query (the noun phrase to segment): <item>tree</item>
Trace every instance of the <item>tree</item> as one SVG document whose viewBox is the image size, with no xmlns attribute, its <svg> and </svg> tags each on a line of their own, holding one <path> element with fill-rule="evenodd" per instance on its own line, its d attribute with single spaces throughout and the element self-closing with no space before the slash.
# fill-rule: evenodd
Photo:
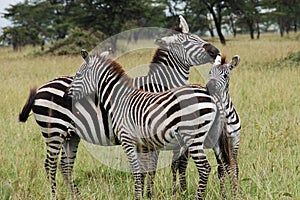
<svg viewBox="0 0 300 200">
<path fill-rule="evenodd" d="M 151 1 L 144 0 L 140 1 L 133 0 L 121 1 L 102 0 L 86 1 L 82 0 L 80 4 L 75 7 L 71 8 L 69 13 L 71 22 L 84 29 L 90 29 L 91 27 L 95 30 L 99 30 L 105 34 L 111 36 L 111 46 L 113 53 L 116 49 L 116 44 L 118 37 L 113 35 L 122 32 L 126 28 L 130 27 L 131 28 L 141 27 L 142 26 L 157 25 L 162 21 L 164 17 L 164 13 L 163 11 L 164 7 L 160 6 L 153 6 Z"/>
<path fill-rule="evenodd" d="M 213 22 L 209 17 L 209 12 L 207 8 L 204 4 L 199 4 L 199 1 L 197 0 L 191 0 L 186 2 L 186 5 L 184 9 L 184 15 L 188 22 L 189 23 L 190 31 L 193 32 L 205 33 L 205 32 L 209 31 L 211 37 L 214 37 L 214 27 Z"/>
<path fill-rule="evenodd" d="M 238 23 L 242 24 L 246 24 L 250 34 L 250 38 L 254 40 L 254 35 L 255 29 L 257 32 L 257 38 L 259 38 L 260 34 L 260 29 L 259 25 L 260 21 L 260 6 L 261 8 L 260 0 L 246 0 L 242 1 L 236 0 L 226 0 L 226 2 L 227 2 L 231 12 L 238 16 Z"/>
<path fill-rule="evenodd" d="M 12 44 L 15 50 L 19 49 L 23 46 L 29 44 L 35 45 L 39 44 L 43 47 L 44 41 L 53 42 L 65 38 L 74 28 L 78 27 L 83 31 L 92 33 L 98 31 L 102 32 L 106 36 L 117 36 L 111 37 L 111 47 L 114 52 L 118 38 L 117 34 L 122 31 L 134 28 L 148 26 L 155 26 L 169 28 L 173 26 L 178 19 L 178 15 L 181 14 L 185 16 L 190 25 L 191 32 L 202 33 L 209 32 L 213 38 L 215 29 L 222 44 L 227 44 L 222 31 L 227 28 L 235 35 L 238 29 L 245 31 L 249 31 L 251 39 L 254 39 L 254 33 L 256 30 L 259 39 L 262 23 L 269 25 L 278 22 L 281 35 L 292 30 L 296 31 L 300 21 L 300 7 L 299 0 L 246 0 L 244 1 L 234 0 L 142 0 L 138 1 L 134 0 L 121 1 L 101 0 L 27 0 L 23 3 L 19 3 L 6 9 L 4 17 L 13 22 L 13 26 L 4 28 L 3 33 L 0 39 L 6 43 Z M 136 41 L 138 33 L 132 33 L 132 38 Z M 267 11 L 262 14 L 262 10 Z"/>
<path fill-rule="evenodd" d="M 221 43 L 224 45 L 226 44 L 226 41 L 224 36 L 222 32 L 222 22 L 224 9 L 226 8 L 226 5 L 224 1 L 214 0 L 207 0 L 203 1 L 199 0 L 199 5 L 201 2 L 204 3 L 211 14 L 214 22 L 215 26 L 217 32 Z"/>
<path fill-rule="evenodd" d="M 222 44 L 226 45 L 226 41 L 224 36 L 222 32 L 222 25 L 224 13 L 225 10 L 226 12 L 226 5 L 224 1 L 214 0 L 189 0 L 184 2 L 186 2 L 186 8 L 184 9 L 185 13 L 187 16 L 188 21 L 192 23 L 191 28 L 192 31 L 203 30 L 208 30 L 213 38 L 214 35 L 214 28 L 216 29 L 217 33 Z M 213 26 L 211 22 L 213 22 L 214 26 L 213 28 Z"/>
<path fill-rule="evenodd" d="M 277 19 L 277 22 L 279 27 L 280 35 L 283 36 L 284 32 L 289 33 L 289 31 L 293 29 L 296 32 L 300 22 L 300 4 L 299 0 L 262 0 L 262 4 L 263 8 L 271 10 L 270 14 L 269 12 L 269 17 L 272 19 Z"/>
<path fill-rule="evenodd" d="M 19 49 L 23 46 L 29 44 L 35 45 L 38 44 L 44 44 L 44 40 L 49 40 L 56 39 L 60 37 L 64 37 L 65 32 L 63 36 L 59 36 L 62 29 L 57 27 L 62 26 L 62 24 L 57 24 L 56 19 L 56 12 L 63 7 L 56 5 L 51 5 L 49 2 L 45 1 L 40 2 L 36 1 L 32 2 L 26 1 L 23 3 L 19 3 L 10 7 L 6 9 L 7 13 L 3 16 L 13 22 L 13 26 L 4 28 L 2 39 L 3 40 L 12 45 L 13 43 L 14 49 Z"/>
<path fill-rule="evenodd" d="M 100 31 L 107 35 L 112 36 L 128 28 L 132 28 L 151 25 L 158 26 L 164 23 L 165 16 L 164 9 L 166 8 L 161 5 L 154 5 L 155 1 L 150 1 L 144 0 L 138 1 L 134 0 L 122 1 L 100 0 L 33 0 L 19 3 L 8 8 L 4 18 L 6 18 L 13 22 L 13 27 L 7 28 L 2 37 L 7 43 L 18 43 L 17 46 L 20 46 L 30 44 L 30 42 L 19 42 L 25 39 L 22 33 L 15 34 L 22 30 L 20 27 L 26 28 L 33 33 L 31 37 L 36 39 L 33 41 L 41 40 L 41 44 L 44 44 L 43 40 L 54 41 L 65 38 L 71 28 L 78 27 L 84 30 L 96 31 Z M 112 37 L 112 49 L 114 50 L 116 45 L 117 37 Z"/>
<path fill-rule="evenodd" d="M 27 28 L 23 26 L 17 26 L 15 27 L 6 27 L 3 29 L 3 33 L 0 39 L 1 40 L 7 43 L 12 45 L 14 50 L 16 51 L 21 50 L 22 47 L 28 44 L 36 45 L 40 44 L 41 41 L 38 38 L 38 36 L 39 32 L 38 32 L 34 29 Z"/>
</svg>

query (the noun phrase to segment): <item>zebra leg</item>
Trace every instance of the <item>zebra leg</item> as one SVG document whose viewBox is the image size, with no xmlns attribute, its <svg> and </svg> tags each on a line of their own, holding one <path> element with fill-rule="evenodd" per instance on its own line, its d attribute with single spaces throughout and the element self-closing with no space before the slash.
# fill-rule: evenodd
<svg viewBox="0 0 300 200">
<path fill-rule="evenodd" d="M 140 165 L 142 173 L 141 174 L 141 184 L 142 192 L 141 190 L 142 196 L 143 197 L 144 195 L 144 188 L 145 180 L 148 174 L 149 170 L 148 171 L 149 165 L 149 161 L 148 163 L 149 157 L 147 153 L 147 149 L 146 147 L 142 147 L 139 149 L 138 156 L 138 160 L 142 161 L 141 162 L 141 167 Z M 149 176 L 148 177 L 149 179 Z"/>
<path fill-rule="evenodd" d="M 46 144 L 46 152 L 47 150 L 46 157 L 44 167 L 46 171 L 48 179 L 51 181 L 51 190 L 53 198 L 57 199 L 56 182 L 56 176 L 58 157 L 59 156 L 62 146 L 63 141 L 64 143 L 64 138 L 56 136 L 58 135 L 56 134 L 51 134 L 54 136 L 49 138 L 45 137 L 45 133 L 44 135 L 43 133 Z"/>
<path fill-rule="evenodd" d="M 173 154 L 171 168 L 173 177 L 173 181 L 172 190 L 173 196 L 176 192 L 176 188 L 177 174 L 177 170 L 179 173 L 179 179 L 181 191 L 185 191 L 186 189 L 186 170 L 188 162 L 189 157 L 189 153 L 187 149 L 181 156 L 180 154 L 180 150 L 173 150 Z"/>
<path fill-rule="evenodd" d="M 60 165 L 60 170 L 63 176 L 65 183 L 68 184 L 71 191 L 74 199 L 78 199 L 80 197 L 80 193 L 78 189 L 76 184 L 74 182 L 73 173 L 73 169 L 77 151 L 80 140 L 79 136 L 74 133 L 72 133 L 71 137 L 66 139 L 63 145 L 61 160 Z"/>
<path fill-rule="evenodd" d="M 148 173 L 145 172 L 141 173 L 141 195 L 143 198 L 144 194 L 144 185 L 147 174 Z"/>
<path fill-rule="evenodd" d="M 189 147 L 189 151 L 196 165 L 198 172 L 199 176 L 199 180 L 196 198 L 198 200 L 204 199 L 205 189 L 206 191 L 206 186 L 208 181 L 208 177 L 211 170 L 211 167 L 207 159 L 206 160 L 206 156 L 204 153 L 203 149 L 203 145 L 204 144 L 200 145 L 196 143 L 194 145 Z"/>
<path fill-rule="evenodd" d="M 177 175 L 178 165 L 180 153 L 180 150 L 178 149 L 174 150 L 173 149 L 173 153 L 171 167 L 172 175 L 173 179 L 172 184 L 172 192 L 174 196 L 176 193 L 176 189 Z"/>
<path fill-rule="evenodd" d="M 181 190 L 182 191 L 186 191 L 186 171 L 188 163 L 189 155 L 189 153 L 187 149 L 179 158 L 178 166 L 179 174 L 179 179 Z"/>
<path fill-rule="evenodd" d="M 220 184 L 220 194 L 222 198 L 222 199 L 226 199 L 225 184 L 225 176 L 226 176 L 224 167 L 223 163 L 221 159 L 218 155 L 221 155 L 219 154 L 215 151 L 215 155 L 218 165 L 217 170 L 218 168 L 218 176 Z"/>
<path fill-rule="evenodd" d="M 147 187 L 147 198 L 151 199 L 152 197 L 154 184 L 154 180 L 156 171 L 150 171 L 152 172 L 148 172 Z"/>
<path fill-rule="evenodd" d="M 157 166 L 159 151 L 151 149 L 147 147 L 143 146 L 138 154 L 139 160 L 141 161 L 142 179 L 141 178 L 142 195 L 143 197 L 144 191 L 144 183 L 146 176 L 147 178 L 147 184 L 146 193 L 148 198 L 151 198 L 153 189 L 154 183 L 155 174 Z"/>
<path fill-rule="evenodd" d="M 150 151 L 150 156 L 149 160 L 149 169 L 148 173 L 147 188 L 147 197 L 150 198 L 152 197 L 153 190 L 154 186 L 154 182 L 157 166 L 158 161 L 159 151 L 155 150 Z"/>
<path fill-rule="evenodd" d="M 239 194 L 238 177 L 238 171 L 239 173 L 238 164 L 238 152 L 239 142 L 238 138 L 230 138 L 231 152 L 231 160 L 229 166 L 227 165 L 226 169 L 228 174 L 230 175 L 231 189 L 233 198 L 236 199 L 237 199 Z"/>
<path fill-rule="evenodd" d="M 133 142 L 131 138 L 127 138 L 127 135 L 130 135 L 125 133 L 126 134 L 121 134 L 121 144 L 128 158 L 128 160 L 130 164 L 134 179 L 135 183 L 135 199 L 138 200 L 142 197 L 142 183 L 143 175 L 141 169 L 141 163 L 139 159 L 138 158 L 137 152 L 137 148 L 135 144 L 131 142 Z"/>
</svg>

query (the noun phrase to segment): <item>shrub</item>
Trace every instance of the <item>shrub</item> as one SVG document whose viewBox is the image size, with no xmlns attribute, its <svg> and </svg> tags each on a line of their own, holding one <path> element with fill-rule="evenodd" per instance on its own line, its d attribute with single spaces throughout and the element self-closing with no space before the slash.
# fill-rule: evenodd
<svg viewBox="0 0 300 200">
<path fill-rule="evenodd" d="M 59 40 L 52 45 L 46 52 L 47 53 L 51 53 L 57 55 L 65 55 L 78 54 L 83 48 L 87 50 L 91 50 L 101 42 L 105 38 L 105 34 L 99 31 L 94 31 L 88 30 L 90 31 L 83 30 L 79 28 L 74 28 L 69 31 L 69 32 L 68 36 L 66 38 Z"/>
</svg>

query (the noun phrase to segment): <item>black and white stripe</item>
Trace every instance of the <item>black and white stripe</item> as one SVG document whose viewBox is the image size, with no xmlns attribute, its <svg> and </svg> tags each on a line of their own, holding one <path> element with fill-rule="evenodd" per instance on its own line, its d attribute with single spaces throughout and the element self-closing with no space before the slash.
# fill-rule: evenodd
<svg viewBox="0 0 300 200">
<path fill-rule="evenodd" d="M 225 123 L 223 133 L 219 138 L 215 138 L 219 135 L 215 133 L 209 134 L 204 143 L 205 148 L 213 148 L 218 164 L 218 177 L 220 180 L 220 193 L 222 198 L 226 199 L 225 185 L 224 187 L 226 171 L 230 176 L 232 196 L 236 199 L 238 192 L 238 163 L 237 158 L 239 143 L 239 137 L 241 128 L 240 119 L 237 111 L 234 106 L 229 93 L 230 71 L 239 64 L 239 56 L 234 56 L 229 64 L 225 64 L 225 57 L 218 57 L 209 73 L 209 79 L 206 86 L 210 94 L 218 100 L 215 101 L 220 103 L 220 110 L 224 110 L 224 119 Z M 185 176 L 189 155 L 188 151 L 181 155 L 179 155 L 179 151 L 174 151 L 172 164 L 171 168 L 173 173 L 173 194 L 176 190 L 176 170 L 178 170 L 181 189 L 186 190 L 186 180 Z M 227 152 L 222 154 L 220 151 Z M 219 141 L 215 144 L 216 139 Z"/>
<path fill-rule="evenodd" d="M 78 195 L 78 190 L 73 181 L 72 174 L 73 165 L 75 161 L 79 138 L 71 128 L 75 120 L 78 133 L 86 140 L 92 143 L 106 146 L 109 145 L 118 145 L 120 143 L 112 131 L 110 119 L 102 104 L 93 96 L 87 98 L 76 103 L 73 109 L 77 109 L 78 112 L 71 113 L 71 100 L 62 97 L 73 78 L 71 77 L 61 77 L 47 83 L 37 91 L 32 90 L 27 103 L 24 107 L 20 117 L 20 121 L 26 121 L 30 111 L 32 108 L 46 142 L 47 148 L 47 155 L 45 163 L 45 167 L 52 184 L 52 194 L 56 197 L 56 187 L 55 178 L 57 162 L 60 151 L 62 147 L 62 157 L 60 167 L 65 178 L 70 185 L 75 197 Z M 160 47 L 155 54 L 149 68 L 150 70 L 148 76 L 133 79 L 133 84 L 137 87 L 145 90 L 157 92 L 162 91 L 185 84 L 187 84 L 187 80 L 189 75 L 189 68 L 194 65 L 200 65 L 208 62 L 212 62 L 219 52 L 214 46 L 202 40 L 197 36 L 186 33 L 180 33 L 158 39 L 157 43 Z M 181 48 L 180 52 L 185 53 L 180 56 L 174 49 Z"/>
<path fill-rule="evenodd" d="M 220 140 L 214 148 L 214 150 L 218 164 L 218 176 L 220 180 L 220 190 L 222 198 L 226 199 L 226 194 L 224 185 L 225 179 L 225 170 L 229 174 L 230 178 L 232 195 L 235 199 L 238 194 L 238 162 L 237 157 L 239 145 L 239 138 L 240 134 L 241 126 L 240 118 L 237 111 L 234 106 L 231 98 L 229 92 L 229 88 L 230 74 L 233 69 L 239 64 L 240 60 L 239 56 L 234 56 L 231 61 L 227 65 L 225 62 L 225 58 L 223 58 L 220 64 L 215 64 L 209 73 L 209 80 L 207 84 L 207 87 L 211 95 L 218 96 L 219 102 L 221 102 L 225 115 L 225 141 Z M 223 142 L 225 142 L 227 147 L 228 155 L 222 154 Z"/>
<path fill-rule="evenodd" d="M 197 199 L 203 199 L 208 177 L 210 170 L 210 166 L 203 151 L 204 141 L 208 132 L 219 134 L 222 124 L 218 122 L 218 127 L 213 131 L 210 129 L 215 121 L 220 121 L 215 118 L 223 119 L 223 111 L 219 110 L 214 98 L 210 95 L 206 89 L 198 85 L 185 86 L 177 88 L 160 93 L 152 93 L 143 91 L 133 87 L 132 81 L 125 73 L 119 64 L 113 61 L 97 55 L 93 55 L 86 58 L 86 63 L 84 63 L 76 74 L 70 88 L 70 96 L 74 99 L 81 99 L 88 95 L 97 93 L 99 100 L 104 103 L 105 108 L 111 117 L 113 130 L 120 141 L 128 157 L 135 180 L 135 195 L 136 199 L 140 199 L 142 192 L 142 181 L 145 171 L 155 171 L 152 165 L 149 169 L 147 160 L 152 158 L 154 152 L 158 153 L 160 149 L 169 150 L 180 148 L 183 144 L 188 149 L 197 167 L 199 175 L 199 183 L 197 193 Z M 148 159 L 144 159 L 145 155 Z"/>
</svg>

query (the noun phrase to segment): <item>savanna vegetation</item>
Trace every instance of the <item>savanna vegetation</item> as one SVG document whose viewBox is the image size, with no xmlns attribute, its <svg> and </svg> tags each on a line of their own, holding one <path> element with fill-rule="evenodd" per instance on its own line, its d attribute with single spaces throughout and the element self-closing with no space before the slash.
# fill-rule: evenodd
<svg viewBox="0 0 300 200">
<path fill-rule="evenodd" d="M 278 34 L 262 34 L 260 40 L 252 40 L 244 35 L 238 35 L 234 38 L 228 37 L 227 45 L 223 46 L 216 39 L 210 41 L 227 55 L 229 60 L 234 54 L 239 54 L 241 58 L 241 64 L 232 72 L 230 90 L 234 104 L 239 112 L 242 122 L 241 141 L 239 155 L 241 199 L 289 199 L 293 200 L 300 199 L 300 170 L 299 166 L 300 120 L 299 106 L 300 102 L 300 64 L 299 60 L 300 44 L 300 35 L 292 33 L 283 37 L 278 37 Z M 5 200 L 12 199 L 50 199 L 51 195 L 50 184 L 46 177 L 43 164 L 45 157 L 45 145 L 38 127 L 32 115 L 26 124 L 18 123 L 18 115 L 26 100 L 30 87 L 40 85 L 58 76 L 75 74 L 82 61 L 81 55 L 67 56 L 35 56 L 31 53 L 36 49 L 28 46 L 22 52 L 17 52 L 7 47 L 0 48 L 1 78 L 0 125 L 1 129 L 0 140 L 0 198 Z M 75 165 L 75 179 L 81 191 L 83 199 L 132 199 L 135 195 L 132 174 L 110 168 L 102 164 L 88 153 L 81 143 Z M 186 193 L 179 193 L 173 196 L 171 190 L 171 171 L 169 167 L 158 170 L 155 182 L 154 199 L 194 199 L 197 182 L 197 173 L 194 164 L 190 161 L 187 174 L 188 182 L 188 189 Z M 216 164 L 212 151 L 207 149 L 208 159 L 212 167 L 207 188 L 206 199 L 219 199 L 219 191 Z M 122 57 L 118 60 L 129 71 L 136 66 L 150 62 L 152 52 L 146 51 L 138 54 L 134 53 Z M 193 68 L 190 82 L 205 84 L 205 79 L 210 65 Z M 57 174 L 57 186 L 60 199 L 71 199 L 70 192 L 63 182 L 61 174 Z"/>
<path fill-rule="evenodd" d="M 16 51 L 29 44 L 39 46 L 42 52 L 46 43 L 53 45 L 49 52 L 56 54 L 77 54 L 73 51 L 76 46 L 87 48 L 93 42 L 93 38 L 88 39 L 84 37 L 87 33 L 93 36 L 98 36 L 98 39 L 107 38 L 126 30 L 139 27 L 160 27 L 169 28 L 175 25 L 179 14 L 183 15 L 187 20 L 190 26 L 191 32 L 201 34 L 206 34 L 212 37 L 217 36 L 222 44 L 226 44 L 226 35 L 231 34 L 235 36 L 238 33 L 248 33 L 251 39 L 259 38 L 261 33 L 271 31 L 279 31 L 281 36 L 290 32 L 297 32 L 300 25 L 300 5 L 298 0 L 212 0 L 130 0 L 122 1 L 100 0 L 28 0 L 8 6 L 2 16 L 11 21 L 12 25 L 3 28 L 3 32 L 0 37 L 0 44 L 10 44 Z M 111 39 L 111 45 L 112 51 L 115 51 L 118 38 L 116 37 Z M 74 29 L 83 36 L 78 41 L 78 35 L 74 37 Z M 67 45 L 64 49 L 62 44 Z"/>
</svg>

